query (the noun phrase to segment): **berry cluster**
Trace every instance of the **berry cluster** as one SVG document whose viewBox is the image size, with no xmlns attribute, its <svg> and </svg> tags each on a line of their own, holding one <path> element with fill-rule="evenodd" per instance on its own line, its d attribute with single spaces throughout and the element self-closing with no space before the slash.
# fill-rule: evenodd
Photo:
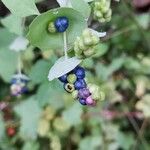
<svg viewBox="0 0 150 150">
<path fill-rule="evenodd" d="M 11 83 L 11 87 L 10 88 L 12 97 L 13 96 L 18 96 L 16 97 L 20 96 L 28 91 L 27 85 L 28 81 L 29 80 L 20 77 L 18 78 L 12 78 Z"/>
<path fill-rule="evenodd" d="M 111 19 L 112 13 L 112 9 L 111 11 L 110 5 L 111 1 L 109 0 L 98 0 L 100 1 L 95 1 L 94 4 L 93 11 L 94 15 L 94 19 L 97 20 L 102 23 L 107 22 L 109 22 Z"/>
<path fill-rule="evenodd" d="M 85 29 L 82 34 L 81 37 L 77 37 L 77 38 L 74 44 L 74 48 L 75 54 L 77 58 L 82 59 L 87 58 L 93 55 L 94 53 L 95 55 L 95 47 L 99 42 L 99 37 L 92 34 L 92 33 L 89 29 Z"/>
<path fill-rule="evenodd" d="M 48 30 L 50 33 L 54 33 L 59 32 L 61 33 L 66 31 L 69 25 L 69 21 L 67 17 L 61 16 L 63 17 L 59 17 L 55 19 L 57 20 L 49 22 L 48 26 Z"/>
<path fill-rule="evenodd" d="M 82 105 L 95 106 L 97 100 L 101 99 L 101 93 L 98 86 L 91 84 L 87 84 L 85 80 L 85 71 L 83 67 L 77 66 L 76 68 L 67 74 L 60 77 L 59 80 L 64 83 L 64 88 L 67 92 L 72 94 L 72 96 L 74 99 L 78 99 L 79 101 Z"/>
</svg>

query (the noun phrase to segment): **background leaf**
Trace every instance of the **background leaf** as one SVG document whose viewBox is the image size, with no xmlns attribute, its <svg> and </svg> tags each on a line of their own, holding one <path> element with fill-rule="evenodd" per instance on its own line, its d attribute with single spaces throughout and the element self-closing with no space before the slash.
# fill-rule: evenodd
<svg viewBox="0 0 150 150">
<path fill-rule="evenodd" d="M 14 52 L 7 49 L 4 49 L 0 50 L 0 76 L 7 82 L 9 82 L 12 77 L 12 76 L 15 72 L 17 67 L 16 68 L 17 64 L 17 54 Z"/>
<path fill-rule="evenodd" d="M 63 118 L 66 122 L 72 126 L 73 126 L 77 125 L 81 123 L 81 120 L 82 108 L 79 103 L 75 102 L 77 103 L 75 103 L 69 108 L 62 113 L 63 117 Z"/>
<path fill-rule="evenodd" d="M 39 12 L 35 4 L 35 0 L 20 0 L 22 1 L 18 0 L 2 0 L 2 1 L 5 5 L 11 12 L 13 14 L 20 17 L 24 17 L 32 15 L 39 15 Z"/>
<path fill-rule="evenodd" d="M 16 105 L 14 109 L 16 113 L 20 116 L 21 120 L 20 134 L 21 138 L 25 139 L 23 140 L 36 139 L 37 135 L 37 129 L 39 118 L 40 118 L 41 110 L 38 105 L 38 103 L 35 98 L 34 96 L 32 97 L 31 97 L 25 101 L 17 105 Z"/>
<path fill-rule="evenodd" d="M 18 35 L 22 35 L 23 33 L 23 29 L 22 18 L 16 16 L 11 14 L 11 15 L 8 16 L 2 19 L 1 20 L 2 24 L 7 28 L 8 28 L 9 31 Z"/>
<path fill-rule="evenodd" d="M 76 10 L 80 12 L 85 18 L 86 19 L 88 19 L 90 15 L 91 11 L 91 9 L 87 2 L 86 2 L 83 0 L 70 0 L 71 2 L 72 7 Z"/>
</svg>

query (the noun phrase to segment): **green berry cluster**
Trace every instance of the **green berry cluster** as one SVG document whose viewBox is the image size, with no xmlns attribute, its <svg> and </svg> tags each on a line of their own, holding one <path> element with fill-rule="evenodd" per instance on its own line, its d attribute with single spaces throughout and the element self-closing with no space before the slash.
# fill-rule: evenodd
<svg viewBox="0 0 150 150">
<path fill-rule="evenodd" d="M 74 44 L 74 48 L 75 54 L 77 58 L 82 59 L 90 57 L 95 54 L 95 47 L 99 42 L 99 37 L 93 34 L 89 29 L 85 29 L 82 34 L 81 37 L 77 37 L 77 38 Z"/>
<path fill-rule="evenodd" d="M 97 0 L 99 1 L 95 1 L 93 5 L 93 7 L 94 19 L 97 20 L 102 23 L 107 22 L 109 22 L 111 19 L 112 13 L 112 9 L 111 11 L 110 5 L 111 1 L 109 0 Z"/>
<path fill-rule="evenodd" d="M 55 22 L 50 22 L 48 25 L 48 31 L 51 33 L 56 33 L 56 29 L 54 23 Z"/>
</svg>

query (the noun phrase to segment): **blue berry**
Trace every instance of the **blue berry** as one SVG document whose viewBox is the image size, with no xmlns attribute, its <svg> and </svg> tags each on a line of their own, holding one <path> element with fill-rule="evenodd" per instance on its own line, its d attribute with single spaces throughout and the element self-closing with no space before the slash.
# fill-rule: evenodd
<svg viewBox="0 0 150 150">
<path fill-rule="evenodd" d="M 85 69 L 79 66 L 75 68 L 74 71 L 74 72 L 78 79 L 82 79 L 85 78 Z"/>
<path fill-rule="evenodd" d="M 78 93 L 78 97 L 81 98 L 85 99 L 91 95 L 90 91 L 88 90 L 90 89 L 84 88 L 82 89 L 80 89 Z"/>
<path fill-rule="evenodd" d="M 84 99 L 79 99 L 80 104 L 84 105 L 88 105 L 86 103 L 86 100 Z"/>
<path fill-rule="evenodd" d="M 86 86 L 86 83 L 84 79 L 79 79 L 74 83 L 75 89 L 79 90 L 85 88 L 86 88 L 87 84 Z"/>
<path fill-rule="evenodd" d="M 67 74 L 64 75 L 58 78 L 61 82 L 66 83 L 67 83 Z"/>
<path fill-rule="evenodd" d="M 55 26 L 55 27 L 57 31 L 58 32 L 65 32 L 69 25 L 69 21 L 67 17 L 59 17 L 55 20 L 55 24 L 54 22 Z"/>
</svg>

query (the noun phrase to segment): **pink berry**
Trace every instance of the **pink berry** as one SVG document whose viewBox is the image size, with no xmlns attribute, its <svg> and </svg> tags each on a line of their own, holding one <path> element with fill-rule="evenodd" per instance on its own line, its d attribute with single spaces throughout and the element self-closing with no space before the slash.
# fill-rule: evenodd
<svg viewBox="0 0 150 150">
<path fill-rule="evenodd" d="M 94 103 L 94 101 L 90 95 L 86 100 L 87 105 L 93 105 Z"/>
</svg>

